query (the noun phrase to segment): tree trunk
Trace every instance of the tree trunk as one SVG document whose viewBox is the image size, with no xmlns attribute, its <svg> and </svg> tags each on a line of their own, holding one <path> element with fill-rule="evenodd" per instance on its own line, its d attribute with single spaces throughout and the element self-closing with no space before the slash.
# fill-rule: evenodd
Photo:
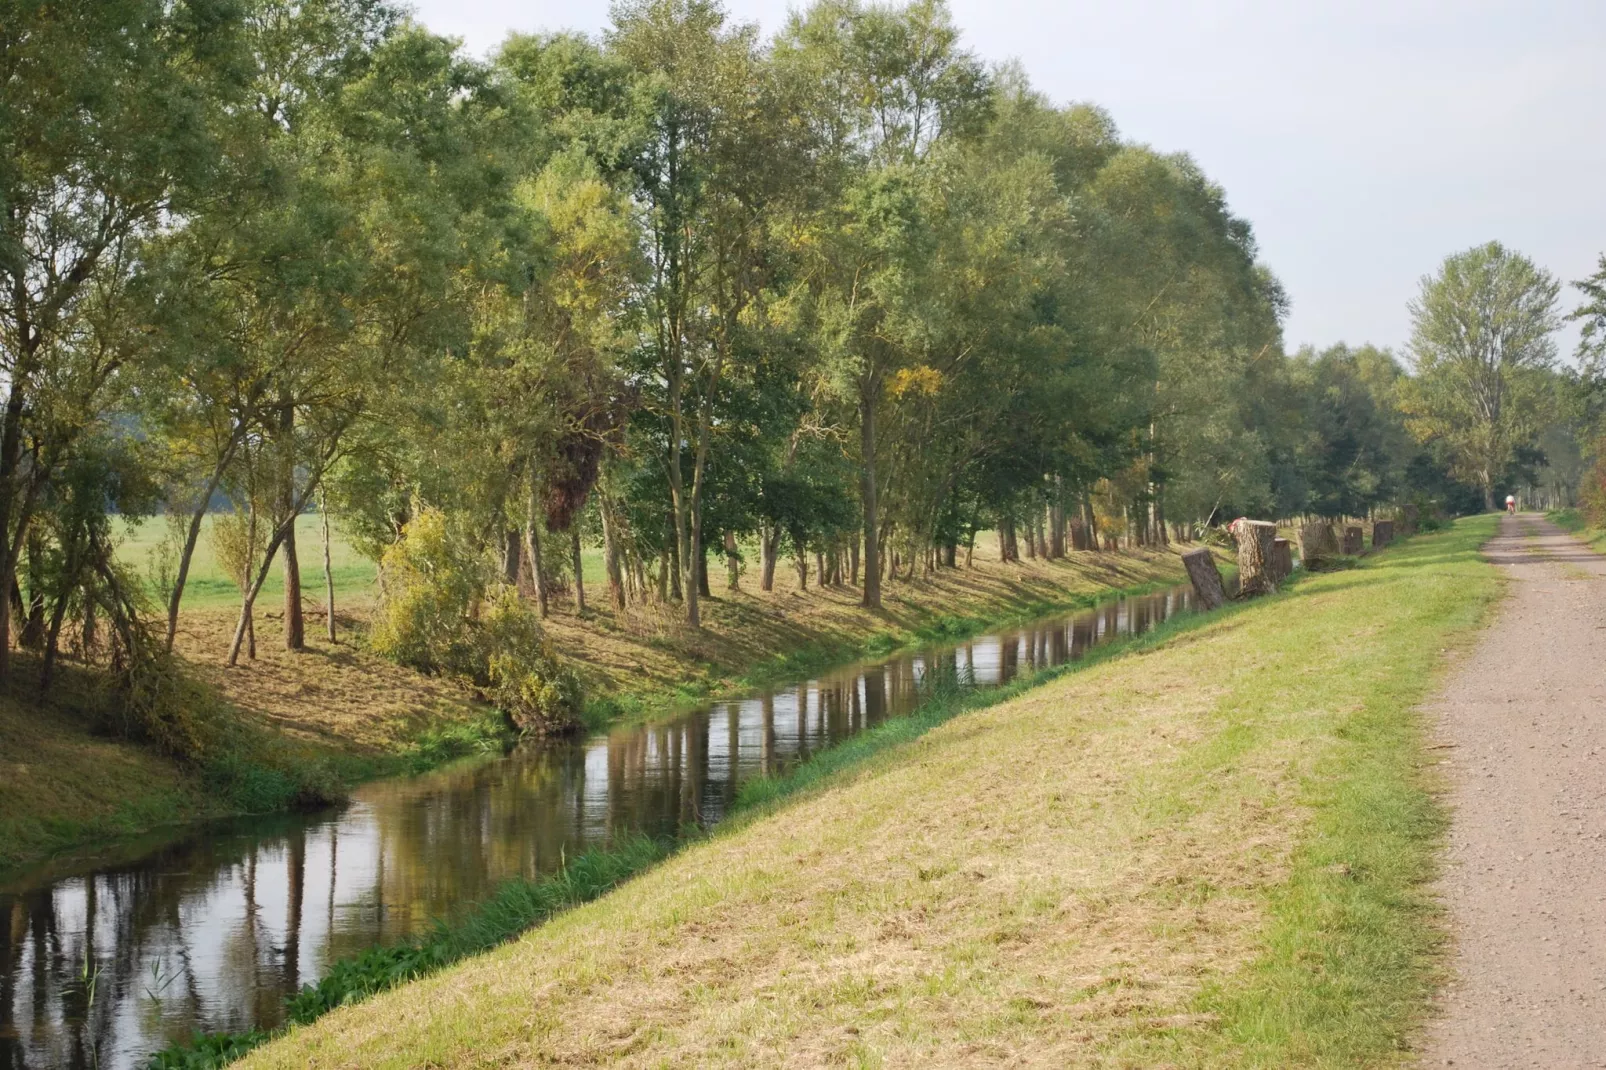
<svg viewBox="0 0 1606 1070">
<path fill-rule="evenodd" d="M 518 528 L 507 528 L 504 533 L 504 538 L 502 568 L 503 582 L 516 588 L 520 578 L 520 560 L 522 556 L 521 537 Z"/>
<path fill-rule="evenodd" d="M 603 529 L 605 564 L 610 603 L 617 614 L 625 609 L 625 576 L 621 566 L 621 550 L 616 520 L 612 517 L 612 502 L 604 495 L 599 501 L 599 513 Z"/>
<path fill-rule="evenodd" d="M 326 582 L 327 606 L 327 636 L 331 643 L 336 643 L 336 613 L 334 583 L 332 569 L 331 535 L 326 495 L 320 492 L 319 510 L 322 521 L 323 547 L 323 559 Z"/>
<path fill-rule="evenodd" d="M 860 582 L 860 534 L 852 534 L 849 540 L 849 555 L 851 578 L 852 585 L 858 586 Z"/>
<path fill-rule="evenodd" d="M 21 508 L 20 472 L 22 456 L 22 417 L 27 405 L 25 390 L 26 381 L 14 368 L 9 378 L 6 410 L 0 424 L 0 591 L 9 591 L 17 579 L 17 553 L 20 549 L 28 519 Z M 10 640 L 12 607 L 9 598 L 0 597 L 0 684 L 10 677 Z M 24 338 L 30 365 L 37 350 L 37 342 L 31 344 Z M 8 536 L 14 522 L 18 526 L 17 539 L 13 542 Z"/>
<path fill-rule="evenodd" d="M 1274 578 L 1276 582 L 1280 583 L 1292 574 L 1292 560 L 1291 547 L 1288 539 L 1279 537 L 1274 539 L 1272 561 Z"/>
<path fill-rule="evenodd" d="M 998 533 L 999 543 L 1000 561 L 1006 563 L 1014 560 L 1014 544 L 1015 540 L 1014 527 L 1014 517 L 1009 513 L 1005 513 L 999 517 Z"/>
<path fill-rule="evenodd" d="M 1345 555 L 1356 556 L 1362 553 L 1364 549 L 1364 535 L 1363 528 L 1358 525 L 1345 525 L 1344 530 L 1342 551 Z"/>
<path fill-rule="evenodd" d="M 14 582 L 12 593 L 14 597 L 13 610 L 25 619 L 19 635 L 19 646 L 34 650 L 42 649 L 46 633 L 45 608 L 44 543 L 35 530 L 31 530 L 26 541 L 29 597 L 25 608 L 20 590 Z"/>
<path fill-rule="evenodd" d="M 583 615 L 586 611 L 583 571 L 582 547 L 578 521 L 576 517 L 576 521 L 571 524 L 571 544 L 576 612 Z"/>
<path fill-rule="evenodd" d="M 669 574 L 669 596 L 671 601 L 678 603 L 684 603 L 684 597 L 682 584 L 684 564 L 678 540 L 672 540 L 669 549 L 671 570 Z"/>
<path fill-rule="evenodd" d="M 280 420 L 281 448 L 283 452 L 281 478 L 281 507 L 289 522 L 284 527 L 283 545 L 285 649 L 289 651 L 301 651 L 305 646 L 301 583 L 295 525 L 296 515 L 299 511 L 295 489 L 294 423 L 295 409 L 286 396 L 281 398 Z"/>
<path fill-rule="evenodd" d="M 284 641 L 286 651 L 299 651 L 305 648 L 304 627 L 301 604 L 301 584 L 293 521 L 283 541 L 284 601 L 285 631 Z"/>
<path fill-rule="evenodd" d="M 1394 531 L 1394 522 L 1386 520 L 1379 520 L 1374 522 L 1372 538 L 1372 546 L 1374 551 L 1383 549 L 1391 543 Z"/>
<path fill-rule="evenodd" d="M 1209 548 L 1200 548 L 1183 553 L 1182 559 L 1200 607 L 1205 610 L 1214 610 L 1224 605 L 1226 600 L 1223 582 L 1212 553 Z"/>
<path fill-rule="evenodd" d="M 259 594 L 287 531 L 293 528 L 294 516 L 287 522 L 282 522 L 276 529 L 264 553 L 264 559 L 242 602 L 242 611 L 231 646 L 227 662 L 230 667 L 236 665 L 241 645 L 249 627 L 251 631 L 254 657 L 254 624 L 252 619 L 255 599 Z"/>
<path fill-rule="evenodd" d="M 232 445 L 219 460 L 188 526 L 169 600 L 165 647 L 168 652 L 173 650 L 181 602 L 202 525 L 212 497 L 220 484 L 234 453 Z"/>
<path fill-rule="evenodd" d="M 767 592 L 774 590 L 774 579 L 777 562 L 780 534 L 779 529 L 766 525 L 761 528 L 760 535 L 761 570 L 761 589 Z"/>
<path fill-rule="evenodd" d="M 549 594 L 547 578 L 543 562 L 540 532 L 541 521 L 538 491 L 532 478 L 527 511 L 527 521 L 524 534 L 532 584 L 536 597 L 539 618 L 545 619 L 549 612 Z"/>
<path fill-rule="evenodd" d="M 1338 553 L 1339 547 L 1331 525 L 1324 520 L 1306 521 L 1299 529 L 1300 551 L 1302 566 L 1308 570 L 1318 569 Z"/>
<path fill-rule="evenodd" d="M 723 540 L 727 569 L 727 589 L 732 592 L 739 590 L 740 560 L 737 541 L 734 533 L 728 530 L 723 534 Z"/>
<path fill-rule="evenodd" d="M 870 376 L 861 387 L 861 494 L 863 514 L 864 560 L 864 579 L 862 605 L 874 609 L 881 609 L 881 548 L 879 544 L 879 519 L 877 498 L 875 405 L 878 381 Z"/>
<path fill-rule="evenodd" d="M 1051 506 L 1050 519 L 1051 529 L 1049 555 L 1051 559 L 1064 559 L 1067 551 L 1067 528 L 1062 476 L 1054 475 L 1054 495 Z"/>
<path fill-rule="evenodd" d="M 1272 563 L 1276 526 L 1273 522 L 1243 520 L 1238 522 L 1236 534 L 1238 544 L 1239 594 L 1245 597 L 1276 592 L 1276 583 Z"/>
<path fill-rule="evenodd" d="M 697 564 L 697 582 L 698 594 L 700 598 L 711 598 L 708 576 L 709 571 L 707 558 L 708 550 L 699 537 L 699 552 L 696 560 Z"/>
<path fill-rule="evenodd" d="M 808 582 L 808 567 L 806 550 L 802 544 L 795 544 L 795 566 L 798 578 L 799 591 L 807 590 Z"/>
</svg>

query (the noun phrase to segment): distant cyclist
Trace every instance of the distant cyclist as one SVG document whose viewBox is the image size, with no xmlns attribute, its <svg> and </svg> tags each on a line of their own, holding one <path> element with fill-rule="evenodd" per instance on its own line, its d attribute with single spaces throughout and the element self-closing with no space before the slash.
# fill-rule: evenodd
<svg viewBox="0 0 1606 1070">
<path fill-rule="evenodd" d="M 1506 502 L 1506 507 L 1508 514 L 1514 516 L 1516 512 L 1516 499 L 1514 495 L 1507 495 Z"/>
</svg>

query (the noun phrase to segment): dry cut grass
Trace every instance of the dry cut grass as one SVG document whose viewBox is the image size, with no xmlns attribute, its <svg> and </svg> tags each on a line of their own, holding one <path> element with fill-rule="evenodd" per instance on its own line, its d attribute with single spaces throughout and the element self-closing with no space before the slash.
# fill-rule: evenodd
<svg viewBox="0 0 1606 1070">
<path fill-rule="evenodd" d="M 200 609 L 182 616 L 176 647 L 190 669 L 234 708 L 293 741 L 346 754 L 377 754 L 396 751 L 427 731 L 482 716 L 486 709 L 453 681 L 429 677 L 368 652 L 347 637 L 333 644 L 327 640 L 322 619 L 309 614 L 305 622 L 306 650 L 292 653 L 284 648 L 282 612 L 271 610 L 256 614 L 257 659 L 242 656 L 232 669 L 225 665 L 238 611 L 227 609 Z"/>
<path fill-rule="evenodd" d="M 248 1067 L 708 1066 L 829 1067 L 1374 1065 L 1400 1059 L 1429 990 L 1439 930 L 1425 890 L 1441 825 L 1421 763 L 1420 702 L 1446 647 L 1471 632 L 1499 588 L 1477 553 L 1482 521 L 1377 556 L 1355 571 L 1307 578 L 1285 594 L 1208 619 L 1154 650 L 1092 665 L 1012 701 L 964 715 L 678 857 L 615 892 L 457 969 L 334 1014 L 254 1054 Z"/>
</svg>

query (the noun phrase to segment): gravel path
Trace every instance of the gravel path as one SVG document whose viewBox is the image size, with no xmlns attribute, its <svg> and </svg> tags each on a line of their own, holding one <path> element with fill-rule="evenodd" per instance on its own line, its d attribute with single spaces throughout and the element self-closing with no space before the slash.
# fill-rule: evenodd
<svg viewBox="0 0 1606 1070">
<path fill-rule="evenodd" d="M 1453 820 L 1443 892 L 1454 932 L 1453 977 L 1442 998 L 1441 1017 L 1429 1027 L 1423 1066 L 1500 1067 L 1606 1067 L 1606 583 L 1606 560 L 1536 515 L 1502 518 L 1499 534 L 1484 550 L 1512 580 L 1508 596 L 1471 656 L 1461 663 L 1435 706 L 1439 721 L 1439 745 L 1448 762 Z"/>
</svg>

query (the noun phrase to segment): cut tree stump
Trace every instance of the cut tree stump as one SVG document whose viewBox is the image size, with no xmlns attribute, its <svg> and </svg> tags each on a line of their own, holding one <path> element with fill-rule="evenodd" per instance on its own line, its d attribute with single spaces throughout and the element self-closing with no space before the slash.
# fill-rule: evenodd
<svg viewBox="0 0 1606 1070">
<path fill-rule="evenodd" d="M 1338 554 L 1339 547 L 1331 525 L 1325 521 L 1311 521 L 1302 525 L 1299 534 L 1301 560 L 1306 569 L 1314 569 Z"/>
<path fill-rule="evenodd" d="M 1234 525 L 1238 542 L 1239 596 L 1246 597 L 1275 592 L 1277 583 L 1273 568 L 1274 543 L 1276 538 L 1276 524 L 1265 521 L 1240 520 Z"/>
<path fill-rule="evenodd" d="M 1362 527 L 1358 525 L 1345 525 L 1342 550 L 1345 555 L 1358 556 L 1364 551 L 1364 532 Z"/>
<path fill-rule="evenodd" d="M 1419 523 L 1420 512 L 1417 506 L 1413 504 L 1406 504 L 1397 511 L 1396 522 L 1396 534 L 1404 537 L 1416 534 Z"/>
<path fill-rule="evenodd" d="M 1373 523 L 1372 546 L 1374 550 L 1379 550 L 1387 546 L 1392 540 L 1394 529 L 1394 522 L 1387 520 L 1380 520 Z"/>
<path fill-rule="evenodd" d="M 1223 582 L 1212 553 L 1207 547 L 1186 551 L 1181 557 L 1200 605 L 1204 610 L 1215 610 L 1224 605 L 1226 600 Z"/>
<path fill-rule="evenodd" d="M 1272 565 L 1274 580 L 1279 583 L 1290 576 L 1292 571 L 1292 555 L 1290 542 L 1287 538 L 1278 537 L 1273 540 Z"/>
</svg>

